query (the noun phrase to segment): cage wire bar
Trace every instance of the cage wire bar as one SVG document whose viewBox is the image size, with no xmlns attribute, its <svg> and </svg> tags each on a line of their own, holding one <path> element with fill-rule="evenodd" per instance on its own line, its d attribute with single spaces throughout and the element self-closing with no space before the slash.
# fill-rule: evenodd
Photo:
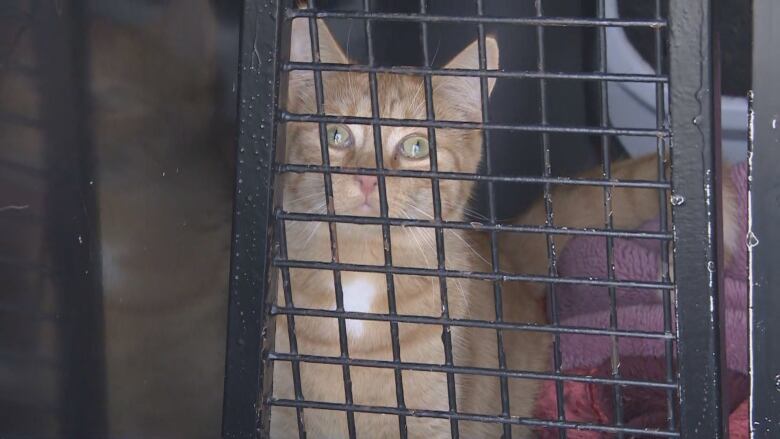
<svg viewBox="0 0 780 439">
<path fill-rule="evenodd" d="M 548 276 L 553 277 L 557 276 L 557 260 L 553 235 L 549 233 L 545 234 L 548 264 Z M 555 284 L 549 283 L 547 287 L 548 302 L 552 326 L 559 326 L 558 303 Z M 545 72 L 546 67 L 545 60 L 545 40 L 544 27 L 537 26 L 537 68 L 539 72 Z M 543 164 L 543 177 L 550 178 L 551 174 L 550 145 L 549 133 L 541 133 Z M 552 200 L 550 182 L 545 182 L 543 189 L 543 193 L 545 208 L 545 228 L 553 228 Z M 553 333 L 552 353 L 553 357 L 553 371 L 557 376 L 562 376 L 562 361 L 560 347 L 560 333 Z M 565 421 L 564 392 L 564 382 L 560 380 L 555 380 L 557 421 Z M 540 121 L 541 125 L 547 125 L 547 85 L 546 78 L 539 78 L 540 106 Z M 534 2 L 536 17 L 540 18 L 544 16 L 542 0 Z M 566 439 L 567 435 L 566 430 L 559 428 L 558 433 L 559 439 Z"/>
<path fill-rule="evenodd" d="M 605 129 L 609 124 L 609 116 L 607 84 L 603 81 L 598 81 L 599 101 L 599 126 Z M 598 71 L 603 74 L 607 69 L 607 43 L 605 27 L 597 27 Z M 613 221 L 612 188 L 608 186 L 603 186 L 603 204 L 605 228 L 611 231 L 614 227 Z M 611 179 L 610 137 L 601 134 L 602 176 L 605 180 Z M 606 236 L 606 263 L 607 279 L 615 280 L 614 237 Z M 614 286 L 608 287 L 610 308 L 609 327 L 615 331 L 618 327 L 617 291 Z M 611 343 L 611 356 L 610 363 L 612 378 L 619 379 L 620 356 L 617 337 L 613 335 L 610 339 Z M 621 386 L 613 385 L 614 410 L 615 422 L 617 426 L 623 425 L 623 402 Z M 605 0 L 598 0 L 597 7 L 598 18 L 605 19 Z M 618 439 L 624 439 L 624 432 L 617 432 Z"/>
<path fill-rule="evenodd" d="M 478 68 L 483 71 L 487 69 L 486 52 L 486 36 L 484 23 L 478 23 Z M 493 174 L 493 165 L 491 143 L 491 130 L 482 131 L 485 170 L 488 176 Z M 483 123 L 489 121 L 489 110 L 488 77 L 479 77 L 480 83 L 480 94 L 482 119 Z M 509 397 L 508 377 L 501 375 L 500 380 L 501 416 L 507 418 L 511 416 Z M 495 316 L 495 321 L 499 323 L 503 322 L 503 302 L 501 282 L 493 281 Z M 497 236 L 496 231 L 491 230 L 489 234 L 489 244 L 492 269 L 494 273 L 499 273 L 499 258 Z M 496 225 L 497 221 L 495 188 L 493 182 L 489 181 L 487 185 L 489 220 L 489 225 Z M 501 329 L 496 329 L 497 347 L 497 355 L 499 370 L 507 372 L 505 347 L 503 339 L 503 333 Z M 503 437 L 508 439 L 512 437 L 511 424 L 503 423 Z M 476 0 L 477 15 L 480 17 L 484 16 L 484 5 L 482 0 Z M 427 52 L 425 58 L 425 66 L 429 65 Z M 422 8 L 425 4 L 425 0 L 420 0 Z M 430 81 L 426 75 L 426 87 Z M 426 95 L 426 99 L 432 100 L 432 96 Z"/>
<path fill-rule="evenodd" d="M 389 219 L 386 189 L 386 181 L 384 176 L 377 176 L 377 187 L 380 203 L 380 218 L 384 220 L 382 226 L 382 237 L 384 250 L 385 266 L 388 270 L 392 265 L 392 249 L 388 219 Z M 380 117 L 377 81 L 377 71 L 368 71 L 372 118 Z M 376 165 L 378 169 L 385 169 L 384 164 L 381 131 L 381 126 L 373 124 L 372 129 L 374 144 Z M 388 315 L 397 317 L 397 308 L 394 277 L 389 271 L 386 275 L 388 308 Z M 394 362 L 400 362 L 400 350 L 399 325 L 397 321 L 390 321 L 392 358 Z M 367 20 L 365 24 L 365 35 L 369 67 L 376 67 L 373 39 L 372 22 Z M 399 409 L 405 409 L 405 401 L 401 368 L 393 370 L 396 390 L 396 401 Z M 400 414 L 398 418 L 399 426 L 399 435 L 401 439 L 406 439 L 408 435 L 406 415 Z M 363 11 L 370 12 L 370 0 L 363 0 Z M 427 60 L 427 43 L 423 43 L 423 48 Z M 424 7 L 424 2 L 421 2 L 421 7 Z"/>
<path fill-rule="evenodd" d="M 666 165 L 668 146 L 668 139 L 660 137 L 656 141 L 657 175 L 659 181 L 667 182 L 669 178 Z M 656 116 L 656 128 L 661 128 L 664 124 L 667 113 L 665 108 L 666 84 L 654 84 L 655 90 Z M 675 382 L 674 351 L 673 339 L 671 337 L 664 340 L 664 356 L 666 360 L 666 382 L 670 384 Z M 654 70 L 659 76 L 663 71 L 666 58 L 664 54 L 663 37 L 661 29 L 655 29 L 654 34 L 655 63 Z M 663 329 L 665 334 L 672 334 L 672 303 L 671 290 L 662 291 L 663 299 Z M 661 265 L 661 278 L 663 282 L 671 282 L 669 253 L 670 247 L 670 241 L 659 241 L 660 245 Z M 659 190 L 659 219 L 659 232 L 664 233 L 668 232 L 668 222 L 662 219 L 668 218 L 668 201 L 669 192 L 665 190 Z M 667 428 L 672 431 L 676 426 L 676 419 L 674 395 L 673 389 L 666 389 L 667 417 Z M 662 17 L 662 0 L 655 0 L 655 17 L 659 19 Z"/>
<path fill-rule="evenodd" d="M 780 160 L 780 90 L 775 83 L 780 76 L 780 59 L 776 56 L 780 38 L 780 31 L 777 26 L 780 21 L 780 4 L 772 0 L 754 0 L 753 5 L 754 20 L 753 37 L 753 98 L 750 125 L 750 146 L 749 212 L 750 310 L 750 348 L 751 408 L 750 421 L 751 439 L 767 439 L 780 437 L 780 348 L 775 337 L 780 331 L 780 322 L 777 317 L 780 303 L 777 287 L 780 283 L 777 267 L 777 257 L 780 241 L 777 226 L 780 215 L 780 174 L 776 171 Z"/>
<path fill-rule="evenodd" d="M 445 322 L 442 326 L 442 340 L 444 345 L 445 367 L 454 367 L 453 361 L 451 333 L 451 326 Z M 442 207 L 440 187 L 440 180 L 432 177 L 431 182 L 433 197 L 434 222 L 442 222 Z M 424 80 L 426 103 L 426 120 L 430 122 L 436 120 L 434 107 L 431 76 L 425 75 Z M 435 228 L 435 240 L 437 259 L 437 264 L 439 273 L 445 270 L 445 256 L 443 228 Z M 447 392 L 450 415 L 457 415 L 457 406 L 455 384 L 455 378 L 452 371 L 447 371 Z M 432 174 L 438 172 L 438 158 L 436 136 L 436 131 L 429 125 L 427 131 L 429 138 L 430 150 L 430 167 Z M 439 274 L 438 279 L 440 288 L 441 314 L 444 319 L 450 319 L 449 310 L 446 277 Z M 423 47 L 424 66 L 429 67 L 431 63 L 428 44 L 427 22 L 422 21 L 421 26 L 421 43 Z M 459 438 L 459 428 L 457 416 L 450 416 L 451 437 L 455 439 Z M 426 0 L 420 0 L 420 14 L 425 17 L 426 9 Z"/>
<path fill-rule="evenodd" d="M 628 437 L 726 438 L 722 400 L 718 286 L 721 263 L 717 246 L 719 193 L 717 47 L 713 42 L 711 0 L 672 1 L 668 21 L 661 14 L 661 0 L 657 0 L 654 19 L 606 19 L 602 0 L 595 18 L 545 17 L 541 0 L 535 2 L 535 17 L 486 17 L 481 0 L 475 0 L 475 16 L 427 15 L 427 1 L 420 0 L 418 13 L 374 13 L 366 0 L 361 11 L 323 11 L 311 0 L 301 9 L 293 9 L 292 1 L 246 1 L 242 18 L 239 78 L 239 133 L 223 426 L 224 438 L 268 437 L 270 406 L 295 408 L 299 437 L 306 437 L 304 417 L 307 409 L 327 410 L 346 416 L 349 438 L 356 437 L 355 413 L 397 415 L 400 437 L 406 437 L 409 416 L 448 420 L 452 437 L 460 437 L 460 421 L 497 423 L 503 425 L 504 437 L 511 437 L 511 424 L 554 429 L 565 439 L 567 429 L 585 429 Z M 481 129 L 485 155 L 490 155 L 490 133 L 499 129 L 540 133 L 545 163 L 540 177 L 494 175 L 489 165 L 483 175 L 438 170 L 435 128 Z M 542 99 L 539 124 L 498 124 L 490 121 L 487 104 L 487 78 L 518 78 L 538 80 Z M 537 26 L 539 56 L 536 71 L 487 71 L 485 25 Z M 596 72 L 571 73 L 549 72 L 545 63 L 545 27 L 577 26 L 595 29 L 599 60 Z M 599 85 L 599 126 L 557 126 L 548 122 L 547 80 L 596 80 Z M 651 76 L 607 73 L 605 27 L 645 27 L 655 32 L 655 72 Z M 479 70 L 432 68 L 426 27 L 432 23 L 463 23 L 478 28 Z M 549 135 L 558 133 L 599 136 L 602 144 L 602 178 L 570 178 L 551 175 Z M 561 326 L 556 309 L 556 286 L 568 284 L 606 287 L 612 307 L 609 329 Z M 378 67 L 372 49 L 372 23 L 379 20 L 414 22 L 420 24 L 423 67 Z M 640 82 L 654 85 L 657 103 L 655 128 L 612 127 L 608 121 L 606 81 Z M 363 21 L 368 50 L 367 66 L 319 63 L 318 21 L 321 17 Z M 437 120 L 433 106 L 431 75 L 479 77 L 482 102 L 482 122 Z M 606 278 L 573 278 L 558 276 L 554 238 L 558 235 L 605 237 L 609 265 Z M 376 77 L 380 72 L 423 76 L 427 101 L 425 120 L 381 118 Z M 588 185 L 603 188 L 604 228 L 577 229 L 555 226 L 552 186 Z M 496 182 L 521 182 L 544 185 L 545 225 L 508 225 L 497 222 L 492 184 Z M 644 136 L 657 138 L 658 179 L 653 181 L 618 180 L 611 177 L 610 138 L 615 135 Z M 427 128 L 431 152 L 431 171 L 384 169 L 381 151 L 383 125 Z M 565 334 L 585 334 L 609 337 L 614 347 L 609 377 L 579 376 L 562 371 L 559 337 Z M 325 71 L 368 73 L 372 117 L 325 115 L 322 76 Z M 325 128 L 329 122 L 372 126 L 376 168 L 349 168 L 330 165 Z M 551 324 L 508 323 L 502 320 L 501 281 L 546 283 L 552 305 Z M 612 226 L 611 191 L 617 188 L 648 189 L 658 191 L 662 224 L 659 231 L 619 230 Z M 511 371 L 503 361 L 502 330 L 540 331 L 554 335 L 552 372 Z M 496 236 L 498 232 L 543 234 L 547 242 L 548 274 L 536 275 L 505 272 L 499 269 Z M 567 421 L 562 395 L 565 382 L 599 383 L 614 388 L 615 425 Z M 661 281 L 622 280 L 614 276 L 612 246 L 615 238 L 657 240 L 662 248 Z M 442 219 L 439 181 L 444 178 L 487 183 L 490 215 L 483 224 Z M 619 287 L 661 291 L 665 307 L 663 332 L 621 329 L 614 308 Z M 377 176 L 380 199 L 380 217 L 336 215 L 331 203 L 333 174 Z M 435 217 L 429 221 L 389 217 L 386 195 L 385 177 L 427 178 L 431 181 Z M 667 365 L 665 381 L 622 378 L 619 373 L 618 340 L 629 336 L 663 341 Z M 443 229 L 482 230 L 490 235 L 492 271 L 483 272 L 455 270 L 445 266 Z M 478 279 L 493 283 L 496 320 L 486 321 L 451 317 L 447 312 L 447 278 Z M 558 417 L 548 420 L 510 416 L 507 383 L 511 377 L 555 381 Z M 280 191 L 273 188 L 276 175 L 289 172 L 322 174 L 328 208 L 326 214 L 286 212 L 280 208 Z M 345 312 L 340 281 L 340 271 L 379 273 L 387 278 L 388 313 Z M 338 223 L 381 226 L 385 264 L 377 266 L 340 262 L 335 234 Z M 438 278 L 443 312 L 439 317 L 398 314 L 392 276 L 399 274 Z M 668 428 L 653 430 L 622 425 L 621 392 L 632 385 L 666 392 Z M 436 268 L 401 267 L 393 265 L 390 226 L 434 228 L 438 261 Z M 457 366 L 452 360 L 451 327 L 495 329 L 498 368 Z M 289 260 L 286 247 L 285 221 L 311 221 L 329 224 L 331 262 Z M 400 322 L 441 326 L 445 357 L 443 364 L 401 362 L 398 329 Z M 291 268 L 330 270 L 334 275 L 336 310 L 299 308 L 294 305 L 289 272 Z M 349 355 L 345 322 L 345 318 L 389 323 L 392 340 L 392 360 L 355 359 Z M 495 377 L 500 381 L 501 414 L 489 415 L 458 412 L 454 377 L 461 374 Z M 351 398 L 350 367 L 393 369 L 397 407 L 357 405 Z M 449 410 L 408 409 L 404 404 L 403 370 L 446 373 Z M 299 316 L 337 319 L 340 351 L 338 356 L 302 355 L 297 350 L 294 320 Z M 318 124 L 323 165 L 289 164 L 279 160 L 285 131 L 278 127 L 286 122 L 308 122 Z M 301 388 L 300 362 L 341 366 L 344 382 L 344 404 L 306 400 Z M 284 110 L 287 71 L 311 71 L 315 86 L 317 114 L 295 114 Z M 288 62 L 291 22 L 293 18 L 308 20 L 313 62 Z M 273 363 L 280 361 L 291 363 L 295 399 L 279 399 L 272 396 Z M 291 352 L 274 352 L 274 321 L 286 317 Z M 664 57 L 661 32 L 670 31 L 670 76 L 663 75 Z M 676 277 L 672 283 L 667 250 L 674 237 Z M 276 304 L 276 268 L 281 273 L 284 304 Z M 671 130 L 665 124 L 664 95 L 670 93 Z M 667 180 L 666 147 L 671 146 L 673 179 Z M 671 201 L 674 234 L 663 224 Z M 672 328 L 672 294 L 676 302 L 677 333 Z"/>
</svg>

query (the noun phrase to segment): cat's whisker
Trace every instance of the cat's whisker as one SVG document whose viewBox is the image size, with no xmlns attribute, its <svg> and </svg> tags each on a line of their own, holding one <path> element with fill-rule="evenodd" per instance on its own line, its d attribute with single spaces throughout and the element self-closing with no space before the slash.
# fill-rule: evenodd
<svg viewBox="0 0 780 439">
<path fill-rule="evenodd" d="M 476 256 L 481 260 L 487 264 L 491 264 L 482 255 L 457 232 L 449 229 L 445 229 L 445 233 L 449 236 L 454 236 L 459 240 Z M 418 211 L 430 219 L 434 218 L 425 212 L 421 209 L 411 204 L 406 205 Z"/>
<path fill-rule="evenodd" d="M 302 222 L 295 222 L 291 223 L 292 232 L 291 235 L 304 234 L 308 234 L 305 242 L 301 247 L 306 247 L 309 243 L 322 223 L 321 222 L 307 221 L 304 226 Z M 318 214 L 326 213 L 325 202 L 323 201 L 309 210 L 309 213 Z"/>
<path fill-rule="evenodd" d="M 420 236 L 423 241 L 433 254 L 437 254 L 434 243 L 434 238 L 428 235 L 429 230 L 416 230 L 416 227 L 409 230 L 414 230 L 421 235 Z M 432 217 L 412 204 L 407 204 L 407 207 L 411 207 L 418 210 L 432 220 Z M 412 218 L 409 216 L 410 220 Z"/>
<path fill-rule="evenodd" d="M 473 209 L 466 206 L 461 203 L 456 203 L 442 198 L 441 202 L 443 207 L 445 206 L 457 209 L 462 209 L 463 212 L 475 217 L 475 218 L 480 219 L 485 221 L 489 221 L 489 218 L 483 214 Z"/>
<path fill-rule="evenodd" d="M 313 198 L 320 197 L 324 198 L 324 194 L 319 192 L 314 192 L 316 193 L 312 193 L 305 195 L 303 195 L 293 199 L 289 200 L 284 200 L 284 204 L 287 205 L 293 205 L 300 202 L 309 200 Z"/>
<path fill-rule="evenodd" d="M 304 233 L 308 233 L 307 237 L 301 246 L 301 248 L 307 248 L 307 247 L 316 234 L 319 228 L 322 224 L 322 222 L 308 222 L 302 232 Z M 316 209 L 319 210 L 324 206 L 324 202 Z M 316 213 L 324 213 L 322 212 L 313 212 Z"/>
<path fill-rule="evenodd" d="M 307 247 L 311 241 L 322 224 L 323 223 L 311 223 L 314 225 L 306 240 L 304 242 L 302 246 L 303 248 L 307 248 Z"/>
<path fill-rule="evenodd" d="M 457 232 L 448 229 L 449 235 L 454 236 L 460 240 L 471 252 L 481 260 L 490 266 L 490 262 L 485 258 L 470 244 Z"/>
<path fill-rule="evenodd" d="M 449 235 L 453 235 L 459 239 L 472 253 L 487 264 L 490 263 L 481 255 L 463 238 L 455 231 L 449 230 L 445 230 Z M 467 300 L 467 296 L 463 288 L 461 279 L 453 279 L 453 282 L 465 303 Z M 436 252 L 435 248 L 432 237 L 427 236 L 424 232 L 420 232 L 423 240 L 428 247 L 432 252 Z M 432 220 L 433 217 L 418 207 L 408 203 L 407 206 L 413 208 Z"/>
<path fill-rule="evenodd" d="M 415 210 L 423 215 L 428 219 L 433 219 L 433 216 L 413 204 L 409 203 L 406 203 L 405 206 L 408 207 L 415 209 Z"/>
<path fill-rule="evenodd" d="M 468 304 L 468 298 L 462 285 L 462 280 L 458 279 L 454 282 L 457 287 L 461 295 L 461 297 L 463 301 L 464 306 L 466 309 L 469 305 Z"/>
<path fill-rule="evenodd" d="M 429 261 L 423 249 L 420 241 L 417 237 L 416 230 L 413 228 L 409 228 L 405 230 L 407 230 L 412 238 L 413 238 L 417 245 L 416 249 L 418 250 L 425 263 L 426 268 L 431 267 Z M 400 210 L 402 215 L 408 218 L 406 219 L 411 219 L 410 215 L 402 208 Z"/>
<path fill-rule="evenodd" d="M 441 39 L 438 39 L 437 41 L 437 45 L 430 63 L 432 65 L 434 65 L 436 61 L 441 45 Z"/>
<path fill-rule="evenodd" d="M 351 59 L 350 56 L 350 49 L 351 35 L 353 23 L 350 19 L 348 28 L 347 33 L 346 55 L 347 59 Z M 347 73 L 348 88 L 353 91 L 355 90 L 352 79 L 352 73 Z"/>
<path fill-rule="evenodd" d="M 320 196 L 324 198 L 324 193 L 320 191 L 313 191 L 299 195 L 297 198 L 290 199 L 286 199 L 283 201 L 290 202 L 295 202 L 302 199 L 308 199 L 316 196 Z"/>
<path fill-rule="evenodd" d="M 417 101 L 420 93 L 423 89 L 424 85 L 424 81 L 419 82 L 419 86 L 415 92 L 414 96 L 408 102 L 405 111 L 409 114 L 415 114 L 419 111 L 421 106 L 425 104 L 424 100 L 422 103 Z M 416 105 L 413 112 L 408 111 L 411 109 L 412 105 Z"/>
<path fill-rule="evenodd" d="M 432 266 L 422 247 L 421 238 L 427 244 L 424 234 L 418 231 L 414 228 L 407 229 L 417 245 L 417 249 L 419 252 L 425 263 L 425 268 L 431 268 Z M 437 290 L 435 287 L 435 280 L 433 277 L 429 277 L 431 285 L 431 297 L 430 295 L 431 304 L 435 304 L 437 296 Z M 401 213 L 409 219 L 412 217 L 403 209 L 401 209 Z M 419 240 L 417 236 L 418 233 L 420 233 L 420 239 Z M 429 245 L 428 247 L 433 251 L 433 247 Z"/>
<path fill-rule="evenodd" d="M 434 242 L 434 238 L 430 234 L 431 230 L 421 229 L 423 230 L 417 230 L 423 242 L 430 251 L 432 255 L 439 255 L 437 250 Z M 429 265 L 429 268 L 433 266 L 434 265 Z"/>
</svg>

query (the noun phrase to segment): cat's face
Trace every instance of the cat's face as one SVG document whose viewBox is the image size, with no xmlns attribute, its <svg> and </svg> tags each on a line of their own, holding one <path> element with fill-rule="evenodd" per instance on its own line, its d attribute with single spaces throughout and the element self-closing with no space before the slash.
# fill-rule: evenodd
<svg viewBox="0 0 780 439">
<path fill-rule="evenodd" d="M 432 144 L 427 127 L 400 127 L 382 126 L 380 141 L 384 169 L 430 171 Z M 449 76 L 432 77 L 433 103 L 437 120 L 481 122 L 482 118 L 480 79 Z M 376 142 L 372 125 L 348 124 L 329 124 L 324 128 L 330 165 L 348 168 L 376 168 Z M 426 119 L 426 94 L 422 77 L 409 75 L 377 74 L 379 117 L 393 119 Z M 372 117 L 368 74 L 324 72 L 322 76 L 325 101 L 324 110 L 329 115 Z M 442 172 L 474 173 L 480 161 L 482 152 L 482 133 L 478 130 L 438 129 L 434 131 L 438 168 Z M 385 177 L 389 216 L 400 218 L 433 219 L 433 199 L 432 184 L 430 178 Z M 378 216 L 380 204 L 377 177 L 332 173 L 335 213 L 343 215 Z M 326 213 L 323 175 L 316 173 L 286 174 L 284 201 L 286 209 L 299 212 Z M 286 162 L 297 164 L 323 164 L 319 123 L 290 122 L 287 127 Z M 292 113 L 315 114 L 317 110 L 313 74 L 301 71 L 290 74 L 287 109 Z M 440 188 L 443 218 L 451 220 L 461 219 L 473 185 L 470 181 L 440 179 Z M 306 21 L 298 20 L 302 23 L 294 23 L 291 59 L 295 61 L 309 61 L 311 57 Z M 322 62 L 348 63 L 347 57 L 341 52 L 324 24 L 319 24 Z M 453 59 L 445 68 L 478 69 L 478 48 L 475 42 Z M 486 42 L 488 69 L 497 68 L 498 52 L 495 40 L 489 37 Z M 487 86 L 490 92 L 494 83 L 492 78 Z"/>
</svg>

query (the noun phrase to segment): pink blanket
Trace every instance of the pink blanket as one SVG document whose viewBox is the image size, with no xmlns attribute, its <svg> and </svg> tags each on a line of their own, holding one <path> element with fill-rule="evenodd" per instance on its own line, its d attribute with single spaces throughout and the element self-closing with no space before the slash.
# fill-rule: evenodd
<svg viewBox="0 0 780 439">
<path fill-rule="evenodd" d="M 739 251 L 726 263 L 724 292 L 726 313 L 727 371 L 726 375 L 731 397 L 731 439 L 747 438 L 747 310 L 746 245 L 739 245 Z M 556 288 L 561 325 L 609 329 L 610 299 L 607 288 L 581 285 L 561 285 Z M 610 337 L 585 335 L 561 335 L 562 368 L 568 374 L 610 377 L 612 344 Z M 609 425 L 614 423 L 614 391 L 612 386 L 568 382 L 563 386 L 567 420 Z M 618 328 L 622 330 L 664 331 L 663 296 L 659 291 L 645 289 L 621 289 L 616 292 Z M 619 370 L 621 377 L 663 382 L 666 376 L 665 346 L 663 339 L 621 338 L 618 343 L 620 361 Z M 658 241 L 637 239 L 614 239 L 615 278 L 619 280 L 659 281 L 661 246 Z M 577 237 L 570 241 L 559 259 L 560 276 L 607 278 L 606 245 L 603 237 Z M 632 386 L 622 389 L 625 425 L 638 428 L 667 428 L 666 391 Z M 747 233 L 747 167 L 742 164 L 732 168 L 730 177 L 738 191 L 737 207 L 740 214 L 737 237 L 745 237 Z M 557 419 L 555 383 L 546 381 L 537 403 L 536 416 L 546 419 Z M 569 439 L 594 439 L 611 438 L 615 435 L 595 431 L 569 430 Z M 558 438 L 557 430 L 539 431 L 540 438 Z M 658 230 L 658 221 L 644 225 L 644 230 Z"/>
</svg>

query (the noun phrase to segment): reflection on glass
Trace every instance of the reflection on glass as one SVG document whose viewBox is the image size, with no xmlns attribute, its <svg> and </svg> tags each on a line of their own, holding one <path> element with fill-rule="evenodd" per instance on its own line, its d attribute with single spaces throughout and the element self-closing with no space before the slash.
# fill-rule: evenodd
<svg viewBox="0 0 780 439">
<path fill-rule="evenodd" d="M 224 67 L 238 47 L 222 29 L 209 1 L 172 1 L 156 6 L 140 0 L 96 2 L 91 6 L 59 2 L 12 0 L 10 12 L 0 17 L 0 235 L 0 412 L 1 437 L 218 437 L 220 429 L 230 228 L 232 173 L 229 159 L 231 114 L 219 79 L 234 69 Z M 226 18 L 236 24 L 235 11 L 227 11 Z"/>
</svg>

